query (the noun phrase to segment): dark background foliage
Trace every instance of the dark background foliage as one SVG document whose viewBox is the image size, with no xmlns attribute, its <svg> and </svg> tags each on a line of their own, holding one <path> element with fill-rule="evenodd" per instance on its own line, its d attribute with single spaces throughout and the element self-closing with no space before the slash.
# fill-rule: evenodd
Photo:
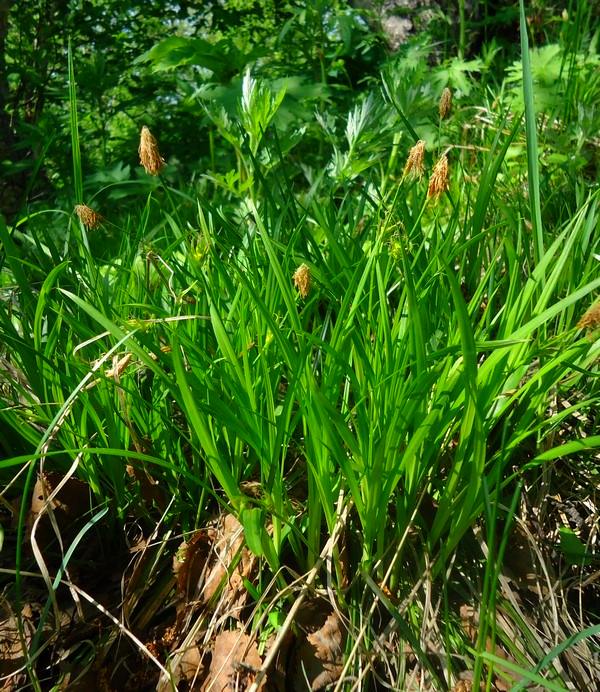
<svg viewBox="0 0 600 692">
<path fill-rule="evenodd" d="M 247 65 L 272 78 L 298 76 L 296 98 L 306 104 L 315 98 L 340 98 L 376 69 L 384 53 L 382 40 L 372 33 L 360 13 L 349 8 L 345 2 L 293 2 L 229 0 L 225 2 L 140 0 L 125 3 L 108 0 L 18 2 L 3 0 L 0 4 L 0 127 L 4 135 L 0 141 L 0 211 L 11 221 L 38 202 L 46 204 L 71 188 L 66 59 L 69 40 L 74 54 L 80 129 L 87 186 L 120 183 L 136 175 L 138 131 L 143 123 L 159 132 L 161 140 L 168 143 L 168 159 L 177 164 L 177 175 L 191 178 L 211 161 L 209 125 L 202 99 L 229 105 L 239 93 L 240 76 Z"/>
<path fill-rule="evenodd" d="M 114 204 L 123 204 L 151 182 L 139 174 L 137 143 L 141 125 L 148 125 L 158 136 L 170 165 L 165 174 L 170 182 L 193 183 L 207 171 L 226 172 L 236 165 L 230 147 L 220 146 L 218 120 L 224 112 L 234 116 L 244 71 L 249 68 L 275 91 L 285 83 L 286 97 L 276 121 L 286 150 L 294 148 L 297 161 L 318 167 L 323 138 L 311 136 L 315 112 L 347 113 L 361 89 L 368 87 L 391 52 L 389 36 L 385 34 L 385 15 L 407 20 L 412 33 L 426 32 L 440 59 L 456 52 L 459 2 L 386 2 L 302 0 L 132 0 L 125 3 L 114 0 L 0 0 L 0 212 L 12 224 L 43 207 L 69 208 L 73 205 L 69 129 L 67 50 L 70 41 L 75 64 L 85 197 L 100 193 Z M 465 3 L 469 21 L 464 58 L 493 50 L 497 76 L 517 52 L 517 4 L 502 1 Z M 535 1 L 530 3 L 529 18 L 533 43 L 544 40 L 546 31 L 557 32 L 556 8 Z"/>
</svg>

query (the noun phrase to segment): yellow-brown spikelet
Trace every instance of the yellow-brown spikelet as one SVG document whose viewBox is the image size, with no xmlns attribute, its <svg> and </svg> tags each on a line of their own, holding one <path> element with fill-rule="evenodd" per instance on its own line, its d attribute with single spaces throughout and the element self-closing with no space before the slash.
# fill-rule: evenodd
<svg viewBox="0 0 600 692">
<path fill-rule="evenodd" d="M 445 119 L 450 113 L 452 106 L 452 92 L 447 86 L 443 91 L 440 98 L 439 105 L 439 111 L 440 119 Z"/>
<path fill-rule="evenodd" d="M 581 329 L 587 329 L 591 331 L 600 328 L 600 300 L 599 300 L 587 310 L 577 324 L 577 327 Z"/>
<path fill-rule="evenodd" d="M 307 297 L 310 291 L 311 285 L 311 276 L 310 269 L 307 265 L 303 263 L 294 271 L 293 278 L 294 284 L 303 299 Z"/>
<path fill-rule="evenodd" d="M 403 177 L 410 176 L 414 179 L 416 178 L 421 179 L 424 172 L 424 164 L 425 142 L 424 140 L 420 140 L 410 149 L 403 172 Z"/>
<path fill-rule="evenodd" d="M 427 194 L 429 198 L 433 197 L 436 198 L 449 188 L 449 179 L 448 160 L 446 154 L 443 154 L 435 165 L 429 181 L 428 190 Z"/>
<path fill-rule="evenodd" d="M 101 215 L 85 204 L 77 204 L 74 209 L 76 214 L 83 225 L 92 230 L 98 228 L 104 218 Z"/>
<path fill-rule="evenodd" d="M 165 161 L 160 154 L 157 142 L 155 138 L 147 127 L 143 126 L 141 131 L 139 149 L 140 162 L 148 174 L 156 176 L 165 165 Z"/>
</svg>

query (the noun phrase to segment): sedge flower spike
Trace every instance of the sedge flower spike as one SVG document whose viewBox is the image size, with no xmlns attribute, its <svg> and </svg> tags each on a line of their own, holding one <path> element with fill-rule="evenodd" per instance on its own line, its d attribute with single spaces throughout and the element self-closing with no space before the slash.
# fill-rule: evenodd
<svg viewBox="0 0 600 692">
<path fill-rule="evenodd" d="M 425 140 L 420 140 L 410 149 L 403 172 L 403 177 L 409 176 L 416 180 L 417 177 L 421 181 L 424 171 L 424 164 L 425 144 Z"/>
<path fill-rule="evenodd" d="M 88 206 L 84 204 L 77 204 L 74 209 L 76 214 L 83 225 L 88 229 L 93 230 L 99 227 L 102 221 L 103 217 L 98 213 Z"/>
<path fill-rule="evenodd" d="M 452 106 L 452 92 L 447 86 L 443 91 L 439 103 L 439 115 L 441 120 L 445 119 L 450 113 Z"/>
<path fill-rule="evenodd" d="M 143 126 L 141 131 L 139 149 L 140 163 L 145 169 L 147 173 L 154 176 L 158 175 L 166 163 L 160 154 L 158 147 L 157 141 L 150 131 L 148 127 Z"/>
<path fill-rule="evenodd" d="M 435 165 L 429 181 L 428 189 L 427 198 L 437 198 L 449 188 L 449 178 L 448 161 L 447 157 L 444 153 Z"/>
<path fill-rule="evenodd" d="M 577 324 L 577 328 L 593 331 L 600 327 L 600 301 L 598 301 L 588 309 Z"/>
<path fill-rule="evenodd" d="M 311 285 L 311 275 L 309 267 L 303 263 L 296 270 L 293 275 L 294 284 L 303 299 L 307 297 L 310 291 Z"/>
</svg>

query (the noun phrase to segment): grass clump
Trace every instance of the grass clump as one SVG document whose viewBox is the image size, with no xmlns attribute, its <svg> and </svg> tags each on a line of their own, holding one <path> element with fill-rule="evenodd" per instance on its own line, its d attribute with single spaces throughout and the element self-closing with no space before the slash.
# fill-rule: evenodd
<svg viewBox="0 0 600 692">
<path fill-rule="evenodd" d="M 73 61 L 69 68 L 76 215 L 47 209 L 56 219 L 37 235 L 2 224 L 1 393 L 3 504 L 11 518 L 4 529 L 7 625 L 13 634 L 8 673 L 38 689 L 100 674 L 111 688 L 185 689 L 229 683 L 254 690 L 262 685 L 341 689 L 496 688 L 592 689 L 598 680 L 597 498 L 598 348 L 598 188 L 581 167 L 540 166 L 537 153 L 566 155 L 558 133 L 571 132 L 578 110 L 564 107 L 560 114 L 536 100 L 535 72 L 525 56 L 520 63 L 523 109 L 514 104 L 515 69 L 493 86 L 490 64 L 452 60 L 428 68 L 425 45 L 416 42 L 395 58 L 345 115 L 318 111 L 310 128 L 319 146 L 304 162 L 280 120 L 287 96 L 247 70 L 242 79 L 234 113 L 210 112 L 234 167 L 206 171 L 200 183 L 174 187 L 166 176 L 169 144 L 143 126 L 139 161 L 157 184 L 127 212 L 113 217 L 100 188 L 84 202 Z M 563 65 L 579 65 L 581 46 L 558 48 Z M 561 199 L 543 194 L 558 178 L 566 193 Z M 117 237 L 119 250 L 108 254 L 97 246 Z M 529 53 L 524 12 L 521 24 L 523 56 Z M 583 132 L 580 153 L 596 146 Z"/>
</svg>

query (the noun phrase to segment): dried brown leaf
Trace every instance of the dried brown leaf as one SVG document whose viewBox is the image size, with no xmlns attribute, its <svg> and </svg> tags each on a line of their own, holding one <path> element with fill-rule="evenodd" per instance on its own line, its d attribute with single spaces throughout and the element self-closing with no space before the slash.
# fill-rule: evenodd
<svg viewBox="0 0 600 692">
<path fill-rule="evenodd" d="M 140 495 L 145 505 L 150 508 L 154 505 L 163 511 L 167 503 L 164 489 L 157 480 L 153 478 L 143 466 L 138 464 L 132 460 L 132 462 L 126 466 L 126 471 L 133 485 L 138 484 Z"/>
<path fill-rule="evenodd" d="M 182 543 L 178 549 L 173 559 L 173 572 L 177 582 L 177 590 L 180 596 L 186 600 L 193 598 L 197 589 L 208 561 L 214 536 L 208 530 L 199 530 L 187 541 Z"/>
<path fill-rule="evenodd" d="M 76 518 L 86 513 L 90 507 L 90 490 L 87 484 L 75 478 L 70 478 L 51 502 L 52 509 L 63 512 L 66 517 Z M 31 503 L 30 512 L 34 519 L 42 511 L 46 499 L 64 478 L 60 473 L 45 473 L 39 476 L 35 485 Z"/>
<path fill-rule="evenodd" d="M 30 538 L 34 523 L 40 514 L 42 515 L 37 525 L 35 538 L 38 546 L 47 559 L 47 564 L 51 566 L 60 558 L 49 548 L 56 544 L 56 535 L 48 512 L 52 511 L 64 545 L 69 544 L 75 537 L 90 509 L 90 489 L 87 484 L 75 478 L 69 478 L 46 508 L 46 500 L 64 479 L 61 474 L 52 472 L 39 475 L 35 485 L 27 518 L 27 537 Z"/>
<path fill-rule="evenodd" d="M 461 621 L 461 625 L 463 630 L 471 642 L 475 642 L 478 635 L 478 627 L 479 623 L 477 611 L 470 605 L 464 604 L 460 606 L 459 612 Z"/>
<path fill-rule="evenodd" d="M 346 634 L 345 629 L 338 615 L 323 601 L 309 603 L 303 611 L 299 624 L 304 631 L 305 637 L 300 636 L 293 653 L 288 673 L 291 689 L 298 692 L 309 689 L 313 691 L 320 690 L 337 681 L 343 669 L 343 654 Z"/>
<path fill-rule="evenodd" d="M 201 690 L 207 676 L 208 671 L 203 661 L 203 656 L 200 650 L 197 646 L 191 646 L 184 651 L 179 659 L 173 671 L 173 680 L 178 683 L 184 679 L 188 685 L 184 688 L 189 691 L 197 690 Z M 164 680 L 159 685 L 157 689 L 166 692 L 171 690 L 171 685 Z"/>
<path fill-rule="evenodd" d="M 255 641 L 242 631 L 226 631 L 221 633 L 215 638 L 211 663 L 208 676 L 202 688 L 203 692 L 230 692 L 234 690 L 242 692 L 251 686 L 262 664 L 261 658 Z M 264 682 L 258 686 L 259 691 L 264 688 Z"/>
<path fill-rule="evenodd" d="M 211 570 L 208 574 L 202 592 L 202 599 L 204 603 L 210 602 L 221 585 L 226 579 L 224 600 L 230 608 L 240 608 L 245 604 L 248 598 L 248 593 L 244 585 L 244 579 L 249 579 L 256 564 L 255 556 L 244 546 L 244 539 L 243 528 L 237 519 L 232 515 L 226 515 L 219 535 L 215 543 L 215 560 Z M 233 565 L 239 554 L 239 560 L 233 569 Z M 236 616 L 232 611 L 231 615 Z"/>
<path fill-rule="evenodd" d="M 288 692 L 288 687 L 287 683 L 288 675 L 288 662 L 291 649 L 295 641 L 295 637 L 292 629 L 287 629 L 282 640 L 279 645 L 275 659 L 268 671 L 265 692 Z M 265 657 L 273 645 L 276 639 L 277 632 L 274 632 L 267 640 L 265 647 Z"/>
<path fill-rule="evenodd" d="M 461 625 L 471 642 L 476 643 L 479 633 L 479 613 L 474 607 L 464 603 L 460 608 Z M 498 643 L 494 646 L 489 636 L 486 641 L 486 651 L 492 653 L 498 657 L 515 663 L 514 659 L 506 653 L 506 651 Z M 504 692 L 512 688 L 513 684 L 517 682 L 516 678 L 507 686 L 501 678 L 497 677 L 495 681 L 492 689 L 498 692 Z M 457 690 L 471 690 L 472 684 L 471 680 L 466 677 L 457 684 L 469 685 L 469 687 L 461 688 L 457 686 Z M 507 671 L 505 674 L 510 680 L 511 674 Z M 481 688 L 485 690 L 485 685 Z"/>
<path fill-rule="evenodd" d="M 88 692 L 93 689 L 96 692 L 114 692 L 110 684 L 108 671 L 103 666 L 99 669 L 91 669 L 82 674 L 67 673 L 59 690 L 66 692 Z"/>
<path fill-rule="evenodd" d="M 21 667 L 25 661 L 25 657 L 20 637 L 17 618 L 15 614 L 11 613 L 8 617 L 0 622 L 0 676 L 9 676 Z M 37 615 L 36 611 L 40 609 L 38 605 L 25 604 L 21 611 L 21 619 L 23 627 L 24 644 L 28 647 L 35 632 L 36 627 L 34 620 Z"/>
<path fill-rule="evenodd" d="M 516 524 L 508 539 L 508 548 L 505 553 L 503 566 L 505 571 L 517 587 L 530 590 L 538 594 L 538 589 L 539 571 L 534 551 L 530 543 L 527 535 L 520 524 Z"/>
<path fill-rule="evenodd" d="M 178 592 L 183 599 L 196 599 L 202 605 L 216 606 L 217 595 L 219 608 L 233 617 L 238 617 L 239 609 L 244 606 L 249 597 L 243 581 L 250 578 L 256 566 L 256 558 L 244 545 L 244 538 L 242 526 L 232 514 L 220 519 L 216 527 L 198 531 L 185 543 L 181 545 L 173 562 L 173 570 L 177 580 Z"/>
</svg>

